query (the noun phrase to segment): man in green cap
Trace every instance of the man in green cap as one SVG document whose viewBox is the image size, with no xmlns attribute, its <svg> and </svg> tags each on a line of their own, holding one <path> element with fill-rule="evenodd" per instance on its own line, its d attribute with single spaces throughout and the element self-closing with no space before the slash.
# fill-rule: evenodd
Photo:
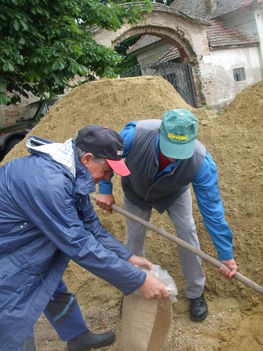
<svg viewBox="0 0 263 351">
<path fill-rule="evenodd" d="M 219 260 L 226 265 L 228 269 L 220 268 L 220 273 L 229 280 L 237 273 L 237 266 L 233 256 L 232 233 L 230 228 L 224 218 L 224 210 L 217 182 L 217 169 L 211 155 L 201 143 L 196 139 L 198 128 L 198 122 L 196 118 L 188 109 L 172 109 L 165 113 L 162 120 L 142 120 L 128 123 L 120 133 L 125 143 L 124 156 L 131 175 L 122 178 L 122 186 L 124 193 L 125 210 L 149 222 L 153 207 L 160 213 L 167 211 L 179 238 L 198 248 L 199 244 L 196 228 L 192 213 L 192 199 L 189 185 L 192 184 L 200 211 L 207 230 L 211 237 L 218 253 Z M 193 321 L 200 322 L 206 318 L 208 311 L 203 292 L 205 284 L 205 277 L 199 257 L 180 247 L 178 251 L 183 272 L 186 278 L 185 296 L 190 300 L 190 316 Z M 146 230 L 144 226 L 126 218 L 127 232 L 126 246 L 133 254 L 145 256 L 145 250 L 144 245 Z M 100 193 L 97 197 L 97 204 L 109 211 L 114 201 L 112 193 L 112 185 L 110 181 L 101 181 L 100 186 Z"/>
</svg>

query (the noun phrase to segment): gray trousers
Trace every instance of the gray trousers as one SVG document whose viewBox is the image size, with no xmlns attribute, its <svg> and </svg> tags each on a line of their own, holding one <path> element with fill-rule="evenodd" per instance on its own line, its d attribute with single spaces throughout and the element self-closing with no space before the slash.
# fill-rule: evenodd
<svg viewBox="0 0 263 351">
<path fill-rule="evenodd" d="M 167 212 L 176 230 L 177 237 L 198 248 L 200 247 L 195 224 L 192 212 L 192 197 L 189 189 L 179 196 L 167 210 Z M 201 259 L 195 255 L 178 245 L 178 253 L 181 265 L 186 281 L 185 296 L 190 299 L 199 297 L 203 291 L 205 283 L 205 276 L 201 264 Z M 140 256 L 145 256 L 145 247 L 144 243 L 146 234 L 146 227 L 130 219 L 126 218 L 127 233 L 126 242 L 125 244 L 131 253 Z M 150 220 L 152 209 L 141 209 L 128 200 L 126 196 L 124 198 L 124 206 L 127 211 L 147 221 Z"/>
<path fill-rule="evenodd" d="M 20 347 L 19 346 L 17 351 L 36 351 L 34 340 L 34 336 L 27 336 L 24 340 Z"/>
</svg>

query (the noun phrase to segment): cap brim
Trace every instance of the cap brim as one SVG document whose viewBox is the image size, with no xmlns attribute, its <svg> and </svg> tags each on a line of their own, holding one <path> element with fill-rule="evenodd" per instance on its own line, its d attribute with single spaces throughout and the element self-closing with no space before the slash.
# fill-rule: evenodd
<svg viewBox="0 0 263 351">
<path fill-rule="evenodd" d="M 119 175 L 122 176 L 126 176 L 130 175 L 130 172 L 125 163 L 121 160 L 115 160 L 105 159 L 106 161 L 113 170 L 115 172 Z"/>
<path fill-rule="evenodd" d="M 193 140 L 187 143 L 183 144 L 178 144 L 172 143 L 161 137 L 160 138 L 160 149 L 163 155 L 170 158 L 179 159 L 187 159 L 191 157 L 193 155 L 195 147 L 195 140 Z"/>
</svg>

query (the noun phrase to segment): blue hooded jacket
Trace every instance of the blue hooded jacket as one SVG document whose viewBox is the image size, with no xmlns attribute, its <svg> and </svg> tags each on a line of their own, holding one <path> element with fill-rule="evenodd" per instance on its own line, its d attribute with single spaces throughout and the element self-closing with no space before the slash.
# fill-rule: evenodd
<svg viewBox="0 0 263 351">
<path fill-rule="evenodd" d="M 146 274 L 127 262 L 131 254 L 126 248 L 102 227 L 90 201 L 89 194 L 95 190 L 93 179 L 84 166 L 79 162 L 74 143 L 71 139 L 62 144 L 34 137 L 30 137 L 27 142 L 27 146 L 32 155 L 13 160 L 0 168 L 0 328 L 0 351 L 16 351 L 26 335 L 30 332 L 55 291 L 68 264 L 71 259 L 89 271 L 112 284 L 125 294 L 129 294 L 142 285 L 146 278 Z"/>
</svg>

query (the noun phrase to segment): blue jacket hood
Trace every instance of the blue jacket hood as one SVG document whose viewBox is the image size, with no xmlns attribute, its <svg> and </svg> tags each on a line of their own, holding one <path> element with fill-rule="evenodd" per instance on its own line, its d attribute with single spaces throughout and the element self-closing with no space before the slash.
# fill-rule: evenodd
<svg viewBox="0 0 263 351">
<path fill-rule="evenodd" d="M 96 190 L 93 179 L 87 169 L 81 164 L 77 154 L 75 143 L 72 139 L 68 139 L 63 143 L 53 143 L 52 141 L 34 136 L 32 136 L 27 140 L 26 145 L 28 150 L 31 154 L 40 155 L 43 157 L 50 158 L 62 166 L 64 166 L 69 175 L 73 176 L 77 181 L 77 191 L 82 194 L 88 194 Z"/>
</svg>

